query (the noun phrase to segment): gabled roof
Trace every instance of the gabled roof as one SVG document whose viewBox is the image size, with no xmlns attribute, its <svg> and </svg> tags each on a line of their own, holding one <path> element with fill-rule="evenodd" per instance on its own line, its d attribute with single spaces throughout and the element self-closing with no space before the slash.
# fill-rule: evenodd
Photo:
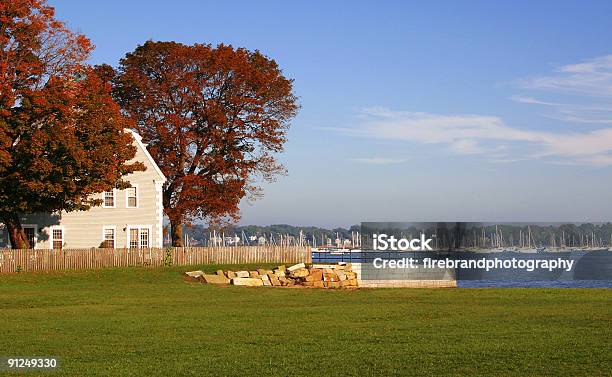
<svg viewBox="0 0 612 377">
<path fill-rule="evenodd" d="M 167 180 L 165 176 L 159 168 L 158 166 L 148 151 L 145 145 L 142 141 L 142 136 L 140 135 L 136 132 L 130 129 L 126 129 L 126 131 L 129 131 L 132 135 L 137 144 L 142 150 L 145 155 L 151 164 L 154 168 L 155 172 L 158 174 L 161 179 L 164 184 Z"/>
</svg>

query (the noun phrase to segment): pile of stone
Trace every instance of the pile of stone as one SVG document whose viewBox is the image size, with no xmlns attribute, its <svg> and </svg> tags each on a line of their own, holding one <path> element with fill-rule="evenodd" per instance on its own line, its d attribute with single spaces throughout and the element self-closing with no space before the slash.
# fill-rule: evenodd
<svg viewBox="0 0 612 377">
<path fill-rule="evenodd" d="M 201 271 L 192 271 L 184 273 L 189 277 L 208 284 L 220 284 L 224 285 L 231 284 L 239 286 L 260 286 L 283 287 L 302 287 L 325 288 L 344 288 L 357 287 L 357 274 L 351 270 L 351 265 L 344 262 L 336 264 L 307 264 L 301 263 L 288 267 L 282 265 L 272 270 L 264 269 L 236 271 L 226 270 L 228 271 L 219 270 L 214 274 L 206 274 Z"/>
</svg>

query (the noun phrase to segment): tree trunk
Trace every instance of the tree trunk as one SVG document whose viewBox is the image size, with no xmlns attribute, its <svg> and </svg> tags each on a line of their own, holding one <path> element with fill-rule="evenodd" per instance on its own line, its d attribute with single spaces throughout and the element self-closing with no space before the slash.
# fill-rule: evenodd
<svg viewBox="0 0 612 377">
<path fill-rule="evenodd" d="M 172 245 L 172 246 L 177 247 L 182 247 L 184 246 L 183 241 L 183 223 L 181 219 L 177 219 L 173 220 L 171 218 L 170 223 L 171 231 Z"/>
<path fill-rule="evenodd" d="M 21 225 L 18 215 L 15 213 L 6 213 L 1 216 L 2 220 L 7 228 L 12 249 L 26 249 L 30 247 L 29 242 Z"/>
</svg>

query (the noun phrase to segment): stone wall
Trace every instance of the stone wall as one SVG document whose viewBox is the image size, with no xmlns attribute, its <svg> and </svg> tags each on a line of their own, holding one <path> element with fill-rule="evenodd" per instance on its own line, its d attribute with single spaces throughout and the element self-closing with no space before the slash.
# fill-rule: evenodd
<svg viewBox="0 0 612 377">
<path fill-rule="evenodd" d="M 377 269 L 373 267 L 371 263 L 352 263 L 353 269 L 357 274 L 359 287 L 368 288 L 452 288 L 457 287 L 454 269 L 426 269 L 420 268 L 415 269 L 405 268 L 391 269 L 387 268 L 383 269 Z"/>
</svg>

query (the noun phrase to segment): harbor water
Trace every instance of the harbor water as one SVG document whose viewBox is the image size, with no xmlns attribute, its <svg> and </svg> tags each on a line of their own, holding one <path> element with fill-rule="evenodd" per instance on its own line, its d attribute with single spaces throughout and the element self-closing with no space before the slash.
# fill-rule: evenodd
<svg viewBox="0 0 612 377">
<path fill-rule="evenodd" d="M 312 252 L 312 263 L 335 263 L 339 262 L 371 264 L 375 258 L 382 258 L 398 260 L 404 258 L 427 258 L 483 259 L 520 259 L 527 260 L 532 259 L 563 258 L 575 261 L 574 270 L 570 273 L 561 270 L 551 271 L 529 271 L 503 270 L 487 271 L 480 269 L 454 269 L 457 286 L 463 288 L 505 287 L 510 288 L 612 288 L 612 252 L 540 253 L 536 254 L 491 252 L 487 253 L 431 253 L 427 254 L 408 252 L 378 252 L 362 250 L 316 250 Z M 418 280 L 418 277 L 409 279 Z M 390 274 L 395 275 L 391 270 Z"/>
</svg>

